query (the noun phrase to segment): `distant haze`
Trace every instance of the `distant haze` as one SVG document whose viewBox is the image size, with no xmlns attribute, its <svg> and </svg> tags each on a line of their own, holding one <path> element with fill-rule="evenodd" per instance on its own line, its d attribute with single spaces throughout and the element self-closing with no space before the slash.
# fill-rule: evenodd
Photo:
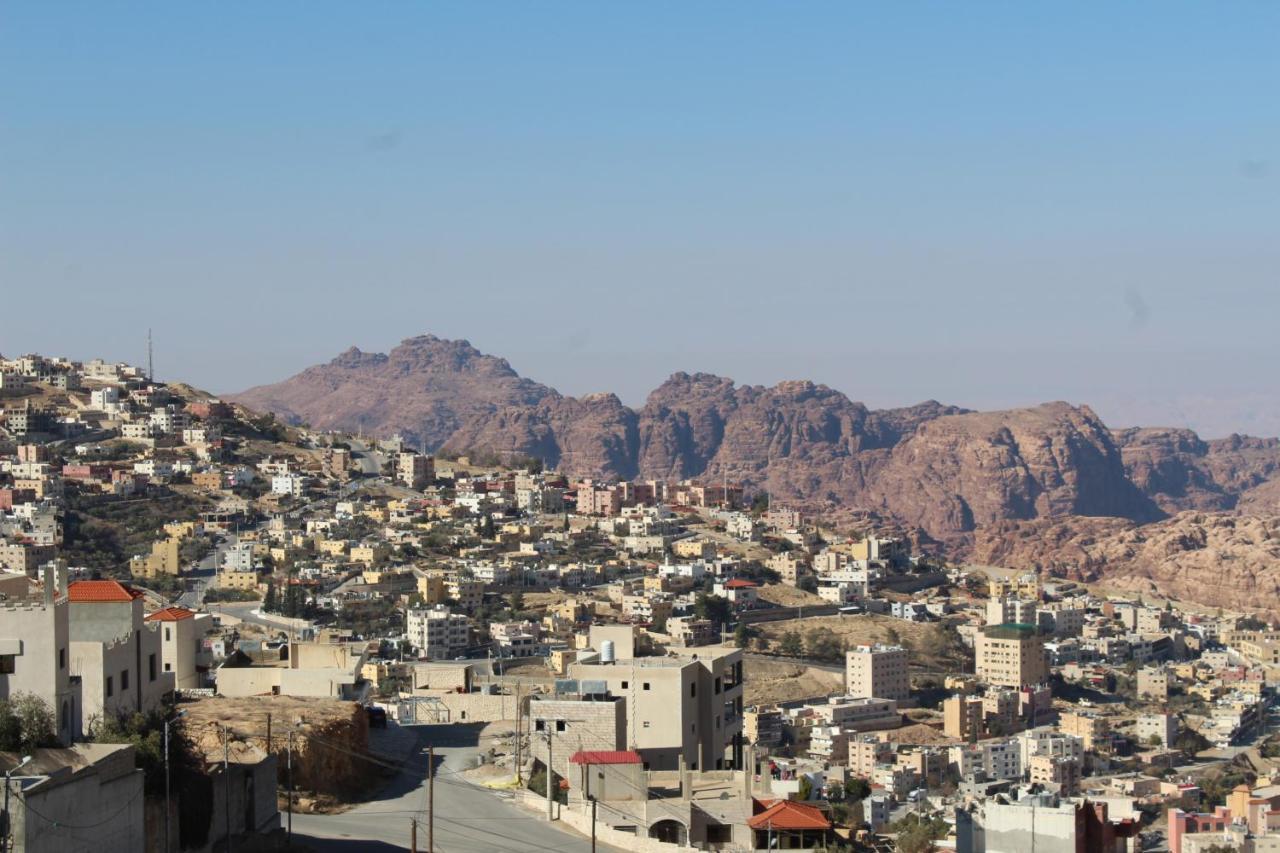
<svg viewBox="0 0 1280 853">
<path fill-rule="evenodd" d="M 1061 399 L 1092 405 L 1109 425 L 1192 426 L 1208 438 L 1236 431 L 1280 436 L 1280 98 L 1280 4 L 639 4 L 55 3 L 13 0 L 0 24 L 0 258 L 0 350 L 144 361 L 147 327 L 154 327 L 158 375 L 225 393 L 280 379 L 353 345 L 380 352 L 415 334 L 465 339 L 568 395 L 610 389 L 633 405 L 674 370 L 715 372 L 751 384 L 807 377 L 877 407 L 930 399 L 982 409 Z"/>
</svg>

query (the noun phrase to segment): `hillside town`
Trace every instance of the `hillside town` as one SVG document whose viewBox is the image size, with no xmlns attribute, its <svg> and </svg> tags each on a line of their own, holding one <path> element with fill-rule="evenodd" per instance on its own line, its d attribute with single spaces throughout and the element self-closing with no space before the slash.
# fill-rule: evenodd
<svg viewBox="0 0 1280 853">
<path fill-rule="evenodd" d="M 401 439 L 315 430 L 248 410 L 126 364 L 27 355 L 0 361 L 0 767 L 5 773 L 2 851 L 326 849 L 324 839 L 355 838 L 406 849 L 499 849 L 482 838 L 534 839 L 560 850 L 950 850 L 973 853 L 1280 851 L 1280 627 L 1255 616 L 1119 592 L 1023 568 L 952 564 L 912 532 L 867 520 L 835 523 L 810 507 L 779 502 L 734 482 L 568 478 L 535 459 L 432 452 Z"/>
</svg>

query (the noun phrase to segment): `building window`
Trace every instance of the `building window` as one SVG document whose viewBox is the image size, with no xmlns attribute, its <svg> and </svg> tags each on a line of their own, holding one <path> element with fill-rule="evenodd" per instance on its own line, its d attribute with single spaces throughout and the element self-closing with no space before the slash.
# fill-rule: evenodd
<svg viewBox="0 0 1280 853">
<path fill-rule="evenodd" d="M 624 690 L 628 689 L 629 685 L 629 683 L 626 679 L 621 682 L 621 689 Z"/>
<path fill-rule="evenodd" d="M 123 670 L 120 675 L 121 687 L 122 690 L 127 690 L 129 687 L 129 674 L 128 670 Z"/>
<path fill-rule="evenodd" d="M 165 628 L 165 640 L 167 641 L 171 640 L 171 628 L 167 626 Z"/>
<path fill-rule="evenodd" d="M 545 731 L 545 720 L 535 720 L 535 731 Z"/>
<path fill-rule="evenodd" d="M 105 696 L 109 698 L 113 696 L 113 676 L 106 676 L 105 692 Z"/>
<path fill-rule="evenodd" d="M 643 721 L 643 728 L 649 728 L 650 726 L 650 722 L 648 721 Z"/>
<path fill-rule="evenodd" d="M 562 732 L 566 730 L 566 722 L 563 720 L 556 720 L 556 732 Z"/>
<path fill-rule="evenodd" d="M 66 652 L 66 648 L 64 647 L 59 649 L 59 669 L 65 669 L 67 665 Z"/>
<path fill-rule="evenodd" d="M 642 689 L 646 691 L 650 690 L 650 683 L 648 682 L 644 682 L 642 686 Z"/>
<path fill-rule="evenodd" d="M 696 683 L 690 683 L 690 697 L 696 697 Z"/>
<path fill-rule="evenodd" d="M 157 666 L 156 655 L 153 653 L 149 655 L 149 675 L 150 681 L 154 682 L 157 677 Z"/>
<path fill-rule="evenodd" d="M 15 673 L 16 665 L 16 655 L 0 655 L 0 674 L 10 675 Z"/>
<path fill-rule="evenodd" d="M 164 665 L 164 671 L 167 672 L 171 671 L 171 664 L 166 662 Z"/>
</svg>

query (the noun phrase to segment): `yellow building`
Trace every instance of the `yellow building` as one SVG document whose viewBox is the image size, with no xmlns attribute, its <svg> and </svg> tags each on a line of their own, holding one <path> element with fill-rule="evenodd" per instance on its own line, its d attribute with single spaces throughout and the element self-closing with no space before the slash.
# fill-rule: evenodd
<svg viewBox="0 0 1280 853">
<path fill-rule="evenodd" d="M 257 571 L 250 571 L 223 571 L 218 576 L 218 585 L 220 589 L 226 589 L 248 591 L 256 591 L 259 580 Z"/>
<path fill-rule="evenodd" d="M 330 556 L 345 556 L 348 548 L 348 542 L 341 540 L 331 540 L 322 538 L 316 541 L 316 549 L 320 554 Z"/>
<path fill-rule="evenodd" d="M 435 604 L 442 603 L 449 595 L 448 585 L 444 576 L 436 573 L 424 573 L 416 572 L 418 595 L 428 604 Z"/>
<path fill-rule="evenodd" d="M 384 543 L 353 546 L 350 551 L 350 558 L 352 562 L 357 562 L 372 566 L 384 562 L 390 555 L 390 548 Z"/>
<path fill-rule="evenodd" d="M 164 575 L 177 577 L 181 570 L 181 560 L 180 555 L 181 539 L 170 537 L 152 544 L 151 553 L 143 558 L 135 558 L 131 566 L 131 570 L 135 576 L 153 578 Z"/>
</svg>

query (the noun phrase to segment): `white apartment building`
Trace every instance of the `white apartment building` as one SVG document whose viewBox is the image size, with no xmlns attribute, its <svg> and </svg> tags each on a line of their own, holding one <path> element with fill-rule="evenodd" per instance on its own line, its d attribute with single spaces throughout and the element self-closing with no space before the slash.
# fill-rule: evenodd
<svg viewBox="0 0 1280 853">
<path fill-rule="evenodd" d="M 305 493 L 307 482 L 305 477 L 293 474 L 280 474 L 272 477 L 271 486 L 271 493 L 281 495 L 288 495 L 299 499 Z"/>
<path fill-rule="evenodd" d="M 464 615 L 452 613 L 444 604 L 430 607 L 409 609 L 407 616 L 407 640 L 418 649 L 421 656 L 434 660 L 448 660 L 465 650 L 469 643 L 469 630 L 470 620 Z"/>
<path fill-rule="evenodd" d="M 1082 765 L 1084 754 L 1083 740 L 1077 736 L 1061 733 L 1049 728 L 1038 728 L 1021 732 L 1013 739 L 1018 746 L 1020 767 L 1022 774 L 1030 772 L 1032 759 L 1038 756 L 1071 759 Z"/>
</svg>

